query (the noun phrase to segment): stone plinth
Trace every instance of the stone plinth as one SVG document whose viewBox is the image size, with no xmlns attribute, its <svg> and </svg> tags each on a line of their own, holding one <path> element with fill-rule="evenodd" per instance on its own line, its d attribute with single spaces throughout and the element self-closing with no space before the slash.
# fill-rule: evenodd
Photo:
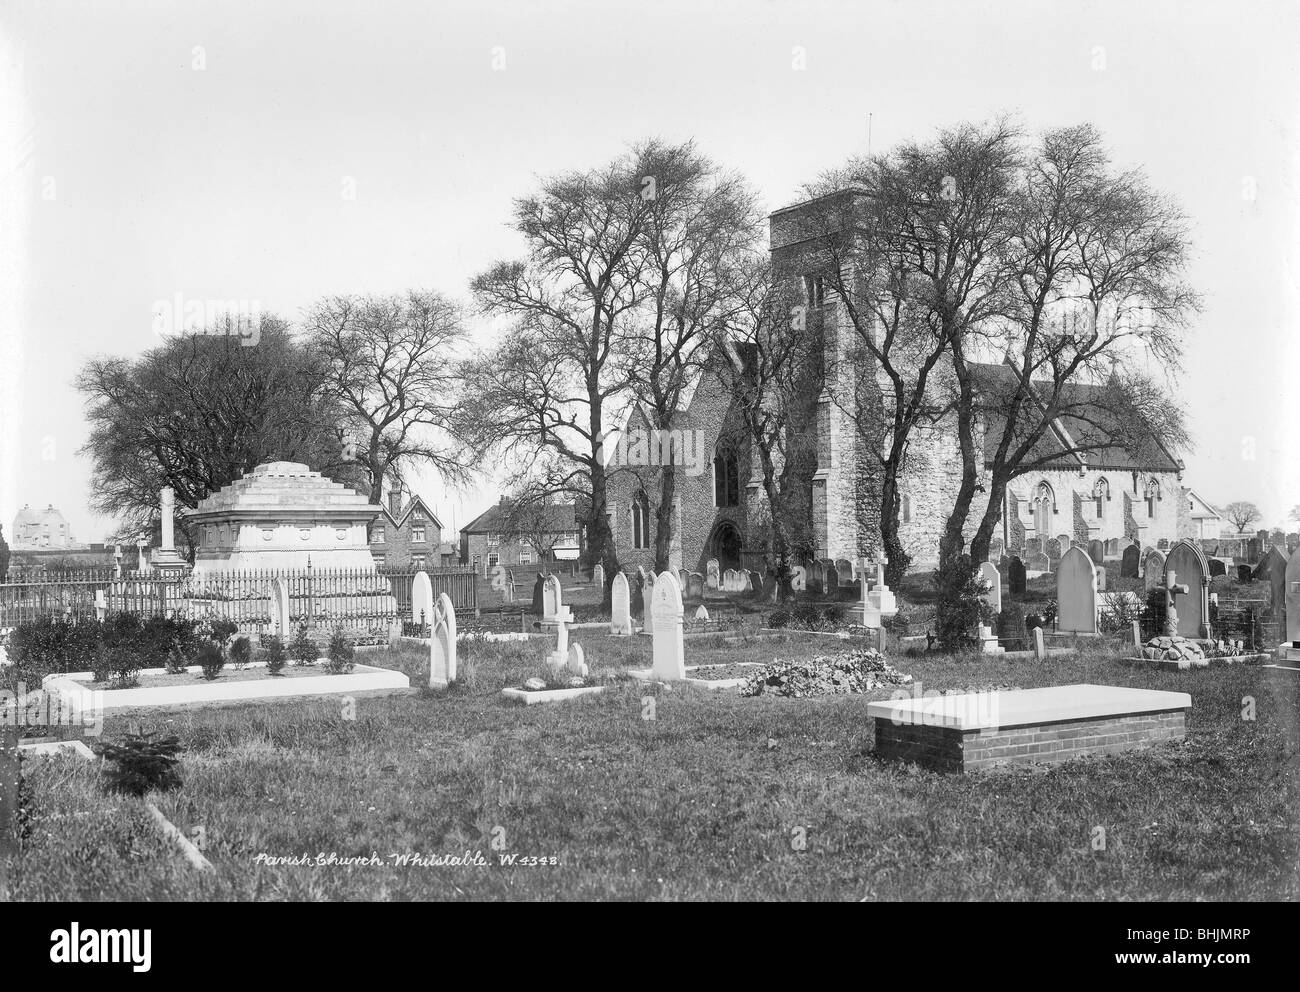
<svg viewBox="0 0 1300 992">
<path fill-rule="evenodd" d="M 874 702 L 868 705 L 868 714 L 875 719 L 876 755 L 885 759 L 913 761 L 935 770 L 961 772 L 1009 762 L 1058 762 L 1088 754 L 1111 754 L 1185 736 L 1185 718 L 1192 704 L 1189 694 L 1087 684 L 1012 691 L 956 694 Z"/>
<path fill-rule="evenodd" d="M 195 571 L 221 571 L 255 569 L 296 570 L 307 568 L 309 558 L 313 568 L 374 570 L 375 564 L 369 548 L 367 528 L 382 509 L 364 496 L 309 469 L 305 464 L 273 461 L 256 466 L 250 473 L 200 502 L 199 506 L 185 515 L 197 531 L 199 540 L 195 563 Z"/>
</svg>

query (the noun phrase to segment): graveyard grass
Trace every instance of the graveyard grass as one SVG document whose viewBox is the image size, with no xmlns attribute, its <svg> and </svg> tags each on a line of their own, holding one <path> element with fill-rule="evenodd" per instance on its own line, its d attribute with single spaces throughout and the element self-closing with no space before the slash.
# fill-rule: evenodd
<svg viewBox="0 0 1300 992">
<path fill-rule="evenodd" d="M 11 876 L 13 898 L 26 900 L 879 899 L 1294 899 L 1300 896 L 1297 751 L 1300 681 L 1292 674 L 1243 665 L 1179 673 L 1120 667 L 1107 647 L 1046 660 L 904 654 L 892 660 L 931 689 L 1007 682 L 1023 687 L 1093 682 L 1191 692 L 1193 703 L 1186 742 L 1061 765 L 955 776 L 875 760 L 866 703 L 870 697 L 750 698 L 696 687 L 654 688 L 619 680 L 605 694 L 569 703 L 516 708 L 502 701 L 498 690 L 537 673 L 545 641 L 472 645 L 461 662 L 461 681 L 449 690 L 356 700 L 356 720 L 342 720 L 339 701 L 308 700 L 136 715 L 142 729 L 176 733 L 185 745 L 182 790 L 149 798 L 186 834 L 201 833 L 213 873 L 198 873 L 155 831 L 139 801 L 105 794 L 97 766 L 70 758 L 25 760 L 34 816 L 24 857 Z M 829 638 L 790 637 L 732 646 L 687 639 L 688 664 L 721 664 L 834 651 L 843 645 Z M 597 631 L 577 631 L 594 669 L 648 666 L 649 638 L 611 639 Z M 392 867 L 392 853 L 460 854 L 481 849 L 491 867 Z M 320 852 L 347 857 L 378 855 L 385 867 L 265 866 L 255 856 L 315 856 Z M 424 677 L 427 652 L 404 647 L 363 659 Z M 498 857 L 508 854 L 559 859 L 558 866 L 500 867 Z M 112 716 L 106 728 L 110 738 L 126 729 L 127 716 Z M 1256 700 L 1256 720 L 1242 720 L 1244 698 Z M 644 720 L 647 696 L 654 699 L 655 720 Z"/>
</svg>

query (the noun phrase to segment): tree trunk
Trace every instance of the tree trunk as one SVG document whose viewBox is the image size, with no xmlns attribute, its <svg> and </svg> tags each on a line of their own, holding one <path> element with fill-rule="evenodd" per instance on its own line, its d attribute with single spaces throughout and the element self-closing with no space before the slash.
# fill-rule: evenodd
<svg viewBox="0 0 1300 992">
<path fill-rule="evenodd" d="M 657 575 L 668 569 L 671 549 L 673 518 L 673 501 L 675 497 L 675 465 L 668 465 L 661 470 L 661 484 L 660 501 L 656 511 L 655 532 L 655 571 Z"/>
<path fill-rule="evenodd" d="M 964 545 L 963 532 L 974 497 L 978 481 L 979 463 L 975 449 L 974 428 L 975 417 L 972 384 L 959 343 L 953 342 L 954 364 L 959 385 L 959 399 L 957 409 L 957 430 L 962 462 L 962 475 L 954 506 L 945 523 L 939 546 L 939 566 L 941 570 L 951 567 L 962 554 Z"/>
<path fill-rule="evenodd" d="M 892 457 L 883 464 L 884 476 L 882 487 L 880 527 L 882 546 L 887 562 L 885 573 L 886 583 L 892 588 L 898 587 L 910 561 L 910 557 L 904 549 L 899 535 L 900 525 L 898 482 L 899 469 L 896 460 Z"/>
</svg>

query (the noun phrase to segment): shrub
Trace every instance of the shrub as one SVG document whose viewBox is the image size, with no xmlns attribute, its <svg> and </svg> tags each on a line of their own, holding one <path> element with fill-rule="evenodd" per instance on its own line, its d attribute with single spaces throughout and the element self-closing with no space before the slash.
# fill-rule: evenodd
<svg viewBox="0 0 1300 992">
<path fill-rule="evenodd" d="M 180 674 L 186 671 L 188 665 L 187 656 L 182 650 L 181 642 L 178 637 L 173 642 L 164 661 L 163 666 L 168 674 Z"/>
<path fill-rule="evenodd" d="M 340 674 L 350 672 L 353 668 L 354 649 L 341 628 L 337 628 L 332 635 L 328 648 L 328 669 L 331 673 Z"/>
<path fill-rule="evenodd" d="M 251 643 L 248 637 L 237 637 L 231 642 L 228 650 L 230 660 L 237 670 L 242 670 L 249 663 L 251 656 Z"/>
<path fill-rule="evenodd" d="M 952 564 L 935 572 L 934 581 L 938 595 L 937 600 L 936 631 L 943 646 L 949 650 L 970 642 L 972 630 L 980 623 L 991 624 L 994 614 L 992 607 L 980 598 L 983 590 L 977 566 L 969 555 L 963 554 Z"/>
<path fill-rule="evenodd" d="M 274 676 L 279 674 L 285 666 L 286 662 L 285 648 L 282 639 L 276 635 L 263 635 L 261 639 L 261 645 L 265 654 L 266 664 L 269 673 Z"/>
<path fill-rule="evenodd" d="M 789 626 L 791 617 L 789 613 L 783 610 L 775 610 L 767 617 L 767 627 L 775 629 L 783 629 Z"/>
<path fill-rule="evenodd" d="M 319 657 L 319 650 L 314 640 L 310 635 L 305 624 L 301 624 L 289 648 L 289 653 L 296 665 L 305 666 L 314 665 Z"/>
<path fill-rule="evenodd" d="M 833 605 L 826 607 L 822 614 L 822 619 L 825 624 L 829 626 L 836 626 L 842 623 L 844 616 L 843 608 L 837 605 Z"/>
<path fill-rule="evenodd" d="M 821 619 L 821 614 L 816 607 L 808 603 L 797 603 L 791 611 L 791 620 L 793 625 L 807 629 L 814 629 Z"/>
<path fill-rule="evenodd" d="M 155 740 L 153 734 L 127 734 L 122 744 L 99 742 L 91 745 L 93 750 L 108 763 L 106 773 L 111 789 L 140 797 L 153 789 L 164 791 L 175 788 L 180 785 L 178 755 L 182 749 L 178 739 L 172 736 Z"/>
<path fill-rule="evenodd" d="M 196 660 L 202 671 L 204 678 L 210 681 L 216 679 L 225 665 L 225 658 L 219 645 L 210 641 L 199 646 Z"/>
</svg>

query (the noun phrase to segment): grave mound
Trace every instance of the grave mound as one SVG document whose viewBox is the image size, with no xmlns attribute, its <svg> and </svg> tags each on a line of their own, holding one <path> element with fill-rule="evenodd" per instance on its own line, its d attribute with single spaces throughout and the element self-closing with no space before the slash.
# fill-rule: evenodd
<svg viewBox="0 0 1300 992">
<path fill-rule="evenodd" d="M 1193 640 L 1182 636 L 1159 636 L 1147 641 L 1142 650 L 1142 657 L 1147 660 L 1158 661 L 1178 662 L 1181 667 L 1206 667 L 1209 663 L 1200 644 Z"/>
<path fill-rule="evenodd" d="M 913 676 L 898 671 L 889 664 L 881 653 L 873 648 L 864 648 L 836 655 L 821 655 L 808 660 L 776 662 L 752 674 L 740 689 L 740 694 L 745 696 L 776 695 L 791 697 L 806 697 L 830 694 L 863 693 L 884 687 L 910 685 Z"/>
</svg>

